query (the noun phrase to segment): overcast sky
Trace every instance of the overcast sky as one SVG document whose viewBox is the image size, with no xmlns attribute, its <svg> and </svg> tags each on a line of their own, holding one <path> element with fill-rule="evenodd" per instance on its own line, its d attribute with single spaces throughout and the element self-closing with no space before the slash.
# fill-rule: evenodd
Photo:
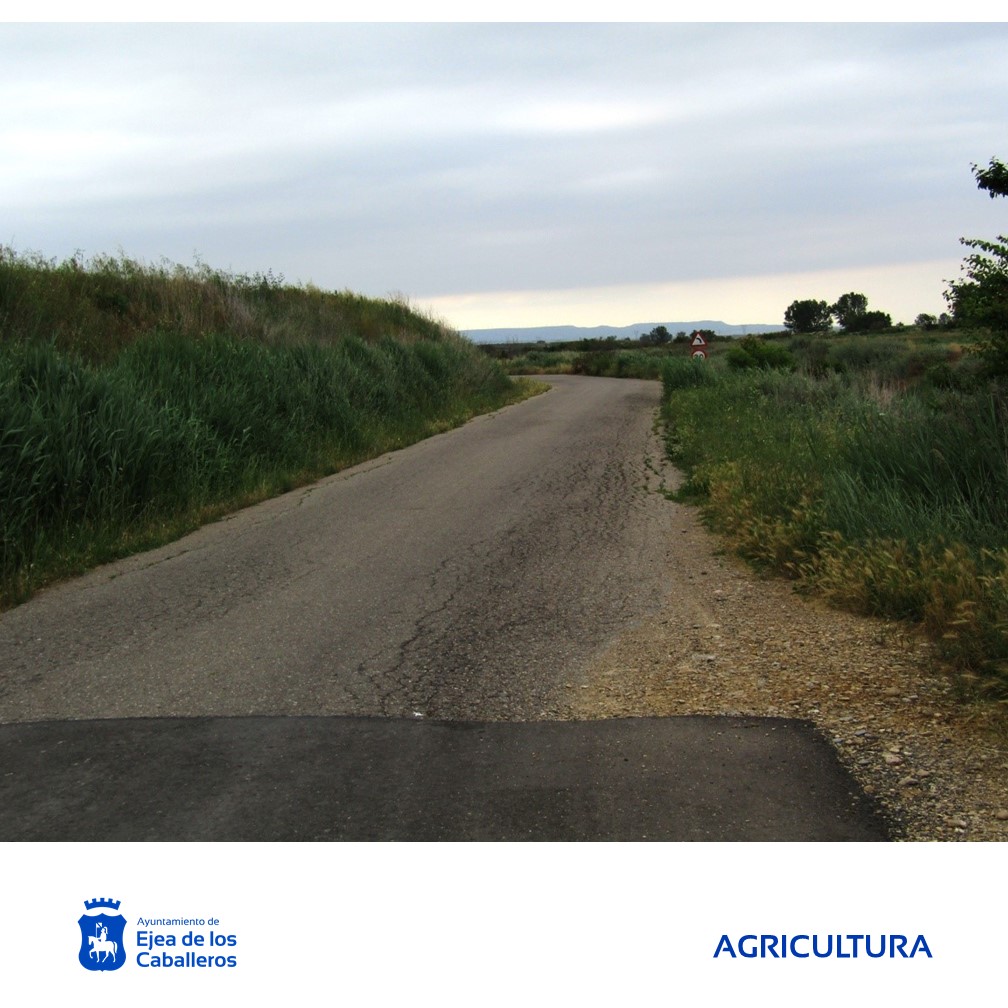
<svg viewBox="0 0 1008 1008">
<path fill-rule="evenodd" d="M 236 272 L 274 271 L 289 281 L 379 296 L 401 294 L 461 329 L 519 325 L 622 325 L 651 320 L 717 319 L 732 323 L 779 323 L 789 302 L 859 290 L 897 322 L 944 310 L 944 282 L 957 276 L 964 251 L 958 238 L 1008 233 L 1008 205 L 977 191 L 969 165 L 1008 155 L 1008 25 L 479 24 L 359 25 L 0 25 L 0 244 L 61 259 L 77 251 L 210 266 Z"/>
</svg>

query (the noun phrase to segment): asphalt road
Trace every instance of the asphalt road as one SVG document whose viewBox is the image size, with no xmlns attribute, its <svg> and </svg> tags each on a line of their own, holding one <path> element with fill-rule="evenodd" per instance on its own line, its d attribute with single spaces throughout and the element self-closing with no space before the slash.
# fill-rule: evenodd
<svg viewBox="0 0 1008 1008">
<path fill-rule="evenodd" d="M 206 814 L 207 803 L 247 809 L 229 821 L 280 823 L 277 811 L 307 787 L 342 795 L 347 830 L 324 828 L 305 811 L 304 831 L 288 823 L 256 839 L 296 836 L 457 837 L 513 835 L 489 814 L 483 830 L 447 814 L 452 803 L 431 797 L 428 804 L 440 826 L 380 828 L 377 822 L 417 823 L 389 793 L 389 781 L 458 795 L 483 788 L 473 767 L 493 765 L 494 793 L 530 803 L 520 835 L 533 837 L 547 805 L 571 782 L 570 768 L 584 762 L 623 721 L 547 727 L 565 682 L 619 631 L 659 612 L 673 561 L 669 506 L 652 487 L 660 447 L 652 429 L 660 388 L 654 382 L 561 377 L 548 393 L 215 523 L 172 545 L 98 570 L 0 615 L 0 839 L 71 838 L 93 812 L 125 815 L 142 805 L 143 767 L 168 768 L 180 738 L 198 755 L 212 724 L 214 737 L 239 739 L 221 773 L 195 757 L 178 764 L 190 768 L 165 791 L 162 818 L 123 827 L 129 835 L 174 840 L 185 834 L 186 795 L 202 795 L 202 823 L 225 821 Z M 608 825 L 541 827 L 542 837 L 706 836 L 699 830 L 634 819 L 627 803 L 601 798 L 632 787 L 585 773 L 581 785 L 611 811 Z M 558 777 L 524 789 L 522 764 L 536 731 L 567 733 L 551 765 Z M 842 782 L 827 813 L 813 802 L 806 830 L 763 822 L 755 836 L 816 838 L 815 821 L 859 804 L 850 784 L 835 766 L 833 780 Z M 452 736 L 448 723 L 488 724 L 481 739 L 499 740 L 487 755 L 430 742 Z M 811 756 L 773 764 L 796 767 L 788 809 L 822 787 L 796 768 L 823 765 Z M 423 760 L 433 744 L 441 754 L 438 775 L 393 771 L 389 759 Z M 744 840 L 750 813 L 728 807 L 719 833 Z M 843 837 L 878 838 L 884 833 L 871 815 Z M 308 732 L 314 753 L 265 764 L 265 751 L 299 753 Z M 372 766 L 371 782 L 350 786 L 345 774 Z M 794 729 L 814 750 L 820 743 L 809 728 Z M 663 784 L 682 777 L 681 766 L 668 764 Z M 739 756 L 732 773 L 764 764 Z M 839 836 L 832 826 L 818 829 L 823 839 Z"/>
<path fill-rule="evenodd" d="M 477 723 L 368 718 L 295 718 L 108 719 L 0 727 L 0 765 L 6 772 L 0 809 L 0 837 L 7 840 L 202 841 L 642 841 L 871 841 L 885 838 L 885 826 L 839 766 L 828 744 L 799 721 L 703 717 Z"/>
<path fill-rule="evenodd" d="M 651 429 L 659 392 L 655 382 L 564 378 L 543 395 L 215 523 L 170 546 L 102 569 L 0 615 L 0 721 L 156 716 L 342 714 L 500 720 L 539 718 L 570 667 L 592 655 L 619 626 L 658 610 L 663 593 L 670 516 L 661 496 L 644 491 L 646 453 L 658 453 Z"/>
</svg>

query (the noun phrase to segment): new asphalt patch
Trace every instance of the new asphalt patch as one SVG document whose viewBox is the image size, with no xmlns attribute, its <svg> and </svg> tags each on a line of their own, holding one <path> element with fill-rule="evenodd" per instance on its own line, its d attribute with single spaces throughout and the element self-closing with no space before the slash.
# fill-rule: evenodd
<svg viewBox="0 0 1008 1008">
<path fill-rule="evenodd" d="M 219 717 L 56 721 L 0 725 L 0 841 L 467 841 L 471 840 L 600 841 L 872 841 L 889 839 L 883 818 L 809 723 L 794 720 L 695 716 L 567 722 L 462 722 L 346 717 Z"/>
</svg>

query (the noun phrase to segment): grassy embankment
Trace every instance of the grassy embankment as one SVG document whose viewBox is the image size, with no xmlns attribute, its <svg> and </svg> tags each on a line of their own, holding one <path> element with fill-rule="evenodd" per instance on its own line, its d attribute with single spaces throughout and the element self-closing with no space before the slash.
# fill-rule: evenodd
<svg viewBox="0 0 1008 1008">
<path fill-rule="evenodd" d="M 669 455 L 689 476 L 681 495 L 700 503 L 710 524 L 740 554 L 764 569 L 797 579 L 801 587 L 858 612 L 917 623 L 936 641 L 938 653 L 968 691 L 1008 700 L 1008 397 L 980 375 L 979 361 L 954 341 L 956 333 L 939 336 L 916 331 L 872 336 L 813 336 L 746 342 L 704 363 L 670 358 L 663 372 Z"/>
<path fill-rule="evenodd" d="M 529 394 L 529 384 L 514 381 L 466 340 L 401 303 L 287 285 L 273 276 L 235 277 L 204 268 L 150 267 L 119 258 L 57 264 L 0 250 L 0 608 L 20 601 L 45 584 L 120 556 L 166 542 L 216 517 L 455 425 Z"/>
</svg>

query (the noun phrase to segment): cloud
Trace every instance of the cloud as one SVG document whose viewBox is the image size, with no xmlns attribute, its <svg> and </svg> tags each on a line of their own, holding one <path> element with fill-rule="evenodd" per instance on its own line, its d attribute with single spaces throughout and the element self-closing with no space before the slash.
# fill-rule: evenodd
<svg viewBox="0 0 1008 1008">
<path fill-rule="evenodd" d="M 652 25 L 604 24 L 181 25 L 7 25 L 0 27 L 0 200 L 6 242 L 58 256 L 80 249 L 188 261 L 193 252 L 222 269 L 262 270 L 373 295 L 399 289 L 421 299 L 523 292 L 711 282 L 710 297 L 733 277 L 782 276 L 955 258 L 961 234 L 991 234 L 1001 226 L 969 177 L 969 163 L 1008 154 L 997 147 L 1008 133 L 1008 27 L 1001 25 Z"/>
</svg>

